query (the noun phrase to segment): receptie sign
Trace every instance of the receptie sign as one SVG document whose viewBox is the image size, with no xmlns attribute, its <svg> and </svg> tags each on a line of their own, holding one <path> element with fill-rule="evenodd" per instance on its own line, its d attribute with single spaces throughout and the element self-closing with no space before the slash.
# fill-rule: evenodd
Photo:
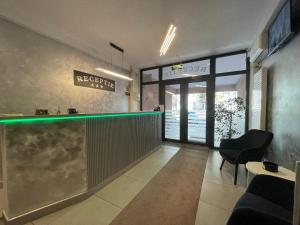
<svg viewBox="0 0 300 225">
<path fill-rule="evenodd" d="M 79 71 L 75 70 L 74 71 L 74 85 L 77 86 L 86 87 L 91 88 L 98 89 L 102 90 L 115 92 L 115 82 L 116 81 L 105 78 Z"/>
</svg>

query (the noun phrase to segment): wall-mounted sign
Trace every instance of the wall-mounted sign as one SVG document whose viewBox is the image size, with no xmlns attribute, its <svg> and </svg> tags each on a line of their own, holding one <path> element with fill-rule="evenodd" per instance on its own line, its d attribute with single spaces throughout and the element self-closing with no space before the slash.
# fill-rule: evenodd
<svg viewBox="0 0 300 225">
<path fill-rule="evenodd" d="M 183 64 L 178 64 L 171 66 L 163 67 L 163 80 L 191 77 L 196 76 L 205 75 L 209 75 L 210 73 L 210 61 L 208 58 L 207 60 L 203 60 L 185 63 Z"/>
<path fill-rule="evenodd" d="M 98 89 L 102 90 L 115 92 L 115 82 L 116 81 L 105 78 L 90 74 L 75 70 L 74 71 L 74 85 L 76 86 L 87 87 L 91 88 Z"/>
</svg>

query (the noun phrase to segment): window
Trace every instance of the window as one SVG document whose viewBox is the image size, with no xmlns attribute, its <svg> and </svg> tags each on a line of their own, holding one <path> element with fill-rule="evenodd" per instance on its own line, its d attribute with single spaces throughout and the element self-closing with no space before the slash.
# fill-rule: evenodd
<svg viewBox="0 0 300 225">
<path fill-rule="evenodd" d="M 153 111 L 154 107 L 159 105 L 159 85 L 157 84 L 150 84 L 146 85 L 143 85 L 142 90 L 143 88 L 142 97 L 142 110 L 145 111 Z"/>
<path fill-rule="evenodd" d="M 147 70 L 142 72 L 142 81 L 143 83 L 157 81 L 159 80 L 159 70 L 157 69 L 153 69 L 151 70 Z"/>
<path fill-rule="evenodd" d="M 228 121 L 224 121 L 224 118 L 230 118 L 230 124 L 236 128 L 234 134 L 230 136 L 234 138 L 244 134 L 247 127 L 246 121 L 246 115 L 248 115 L 247 88 L 248 76 L 249 76 L 247 51 L 237 51 L 231 53 L 200 58 L 188 61 L 169 64 L 146 68 L 141 70 L 141 110 L 151 110 L 160 103 L 164 108 L 165 113 L 162 117 L 163 138 L 167 140 L 174 140 L 183 142 L 207 144 L 210 147 L 218 147 L 221 139 L 228 137 Z M 230 116 L 222 115 L 217 118 L 216 114 L 216 110 L 223 106 L 219 112 L 225 112 L 231 109 L 235 109 L 231 103 L 242 102 L 242 106 L 238 108 L 238 115 Z"/>
<path fill-rule="evenodd" d="M 179 64 L 171 66 L 165 67 L 163 69 L 163 80 L 167 80 L 171 79 L 182 78 L 193 77 L 203 75 L 209 75 L 210 73 L 210 61 L 208 58 L 207 60 L 197 61 L 189 63 Z"/>
<path fill-rule="evenodd" d="M 222 106 L 222 108 L 229 109 L 231 107 L 228 101 L 233 100 L 239 97 L 243 100 L 243 105 L 246 106 L 246 75 L 245 74 L 241 75 L 236 75 L 217 77 L 216 79 L 215 102 L 215 107 L 217 111 L 218 106 Z M 237 114 L 237 115 L 233 117 L 232 126 L 237 132 L 233 137 L 234 138 L 244 134 L 245 128 L 245 108 Z M 226 137 L 226 133 L 229 129 L 229 125 L 225 120 L 219 121 L 216 118 L 215 123 L 215 139 L 214 144 L 218 147 L 220 143 L 220 140 L 225 137 L 221 135 L 219 130 L 223 130 L 223 133 Z"/>
<path fill-rule="evenodd" d="M 233 55 L 222 57 L 216 58 L 216 73 L 222 73 L 229 72 L 246 70 L 246 53 L 242 53 L 244 54 Z"/>
</svg>

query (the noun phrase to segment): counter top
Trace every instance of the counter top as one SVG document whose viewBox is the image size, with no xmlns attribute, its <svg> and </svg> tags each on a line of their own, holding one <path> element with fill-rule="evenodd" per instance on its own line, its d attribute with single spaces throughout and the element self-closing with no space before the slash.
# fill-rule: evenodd
<svg viewBox="0 0 300 225">
<path fill-rule="evenodd" d="M 42 121 L 47 121 L 66 120 L 83 119 L 104 118 L 125 117 L 139 116 L 152 115 L 158 115 L 162 113 L 163 112 L 157 111 L 149 111 L 145 112 L 136 112 L 116 113 L 112 113 L 92 114 L 80 114 L 52 115 L 46 115 L 38 116 L 40 115 L 34 116 L 25 116 L 5 117 L 0 117 L 0 124 L 7 124 L 22 123 L 26 123 Z"/>
</svg>

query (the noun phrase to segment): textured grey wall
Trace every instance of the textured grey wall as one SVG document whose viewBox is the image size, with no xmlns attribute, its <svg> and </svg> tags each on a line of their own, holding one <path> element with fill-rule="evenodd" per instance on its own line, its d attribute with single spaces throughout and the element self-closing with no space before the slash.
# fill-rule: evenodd
<svg viewBox="0 0 300 225">
<path fill-rule="evenodd" d="M 66 109 L 70 107 L 76 107 L 80 112 L 85 113 L 112 112 L 124 112 L 128 111 L 128 98 L 124 93 L 128 82 L 123 80 L 116 79 L 116 93 L 80 87 L 73 86 L 73 70 L 75 69 L 105 77 L 106 76 L 95 71 L 96 66 L 104 66 L 106 63 L 92 57 L 68 46 L 53 40 L 0 18 L 0 97 L 0 114 L 5 113 L 20 113 L 32 115 L 36 108 L 48 108 L 51 113 L 56 113 L 59 105 L 62 112 L 66 112 Z M 106 77 L 111 79 L 113 77 Z"/>
<path fill-rule="evenodd" d="M 274 55 L 265 60 L 263 64 L 264 67 L 268 68 L 269 83 L 268 100 L 268 111 L 267 115 L 268 129 L 274 133 L 274 138 L 268 156 L 271 159 L 290 169 L 294 169 L 295 163 L 296 160 L 300 160 L 300 83 L 300 35 L 298 34 L 290 43 Z"/>
</svg>

